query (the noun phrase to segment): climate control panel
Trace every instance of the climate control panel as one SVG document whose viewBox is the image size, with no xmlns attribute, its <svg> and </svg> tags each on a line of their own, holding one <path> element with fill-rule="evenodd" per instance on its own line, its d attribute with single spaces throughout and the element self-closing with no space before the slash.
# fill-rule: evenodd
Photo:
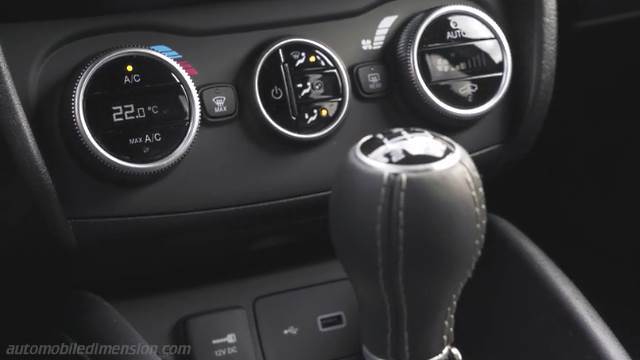
<svg viewBox="0 0 640 360">
<path fill-rule="evenodd" d="M 67 122 L 68 136 L 84 158 L 104 173 L 127 178 L 150 178 L 170 168 L 183 158 L 193 143 L 203 115 L 211 123 L 222 123 L 234 119 L 244 100 L 252 104 L 255 117 L 280 136 L 299 141 L 309 141 L 324 138 L 338 130 L 349 108 L 351 92 L 349 73 L 338 52 L 319 41 L 301 37 L 288 37 L 271 44 L 257 57 L 252 74 L 251 83 L 245 80 L 235 83 L 219 82 L 200 84 L 198 90 L 184 67 L 186 63 L 191 74 L 199 74 L 188 61 L 175 62 L 183 55 L 166 46 L 119 48 L 101 54 L 82 68 L 73 84 L 71 122 Z M 425 116 L 425 121 L 446 126 L 457 125 L 469 126 L 492 109 L 506 93 L 511 77 L 511 53 L 506 37 L 495 21 L 483 11 L 465 5 L 453 5 L 436 8 L 414 16 L 396 37 L 390 36 L 384 52 L 391 54 L 394 61 L 389 62 L 387 57 L 351 64 L 351 71 L 362 98 L 371 102 L 382 101 L 393 91 L 399 91 L 400 106 L 409 105 Z M 235 87 L 244 95 L 247 88 L 253 99 L 238 98 Z M 388 32 L 391 25 L 386 19 L 398 18 L 386 16 L 380 23 L 386 25 L 382 32 Z M 378 40 L 381 49 L 385 40 Z M 204 104 L 201 115 L 200 100 Z"/>
<path fill-rule="evenodd" d="M 267 14 L 244 13 L 240 4 L 206 4 L 201 12 L 185 7 L 183 18 L 170 13 L 140 14 L 132 18 L 106 16 L 101 23 L 73 20 L 57 23 L 55 31 L 28 32 L 33 41 L 29 48 L 11 41 L 10 32 L 0 36 L 6 54 L 21 54 L 9 60 L 19 89 L 41 139 L 47 139 L 46 159 L 67 217 L 74 219 L 122 218 L 155 215 L 187 214 L 274 203 L 322 195 L 330 189 L 345 153 L 363 136 L 390 128 L 424 128 L 448 135 L 475 155 L 484 171 L 496 171 L 520 129 L 533 95 L 540 88 L 530 80 L 539 74 L 522 49 L 534 48 L 510 28 L 503 27 L 515 6 L 490 2 L 486 10 L 468 0 L 464 6 L 441 0 L 399 0 L 356 9 L 338 16 L 328 10 L 323 16 L 302 7 L 296 10 L 310 13 L 309 19 L 283 13 L 281 22 Z M 511 50 L 519 68 L 530 71 L 518 78 L 519 87 L 509 86 L 514 67 Z M 107 25 L 121 20 L 120 32 Z M 239 13 L 249 26 L 237 23 Z M 512 98 L 523 106 L 510 106 Z M 347 7 L 354 7 L 353 2 L 342 2 Z"/>
</svg>

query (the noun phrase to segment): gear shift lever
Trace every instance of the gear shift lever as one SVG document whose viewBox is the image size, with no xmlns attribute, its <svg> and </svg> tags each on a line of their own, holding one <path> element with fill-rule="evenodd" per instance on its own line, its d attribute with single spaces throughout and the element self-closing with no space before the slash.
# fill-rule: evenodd
<svg viewBox="0 0 640 360">
<path fill-rule="evenodd" d="M 486 213 L 482 184 L 473 161 L 463 148 L 445 137 L 419 129 L 394 129 L 364 138 L 351 151 L 333 189 L 330 213 L 332 239 L 338 255 L 352 281 L 359 304 L 364 355 L 367 360 L 417 360 L 461 358 L 460 353 L 453 346 L 454 324 L 457 301 L 466 282 L 470 277 L 484 244 Z"/>
</svg>

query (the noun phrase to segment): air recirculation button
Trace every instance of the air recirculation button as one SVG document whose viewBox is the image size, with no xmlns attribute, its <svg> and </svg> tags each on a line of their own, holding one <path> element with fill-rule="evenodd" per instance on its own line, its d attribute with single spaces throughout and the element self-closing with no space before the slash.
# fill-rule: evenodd
<svg viewBox="0 0 640 360">
<path fill-rule="evenodd" d="M 441 120 L 444 125 L 461 125 L 469 124 L 492 109 L 505 94 L 511 79 L 512 67 L 510 49 L 505 36 L 497 24 L 484 12 L 468 6 L 455 5 L 444 7 L 419 15 L 410 22 L 401 34 L 397 53 L 404 79 L 404 89 L 409 99 L 420 109 L 427 113 L 437 113 L 432 119 Z"/>
<path fill-rule="evenodd" d="M 332 50 L 317 42 L 305 39 L 285 39 L 271 46 L 260 58 L 254 78 L 256 101 L 262 115 L 270 126 L 279 133 L 287 137 L 300 140 L 311 140 L 323 137 L 335 130 L 343 118 L 348 105 L 349 93 L 349 85 L 344 66 Z"/>
</svg>

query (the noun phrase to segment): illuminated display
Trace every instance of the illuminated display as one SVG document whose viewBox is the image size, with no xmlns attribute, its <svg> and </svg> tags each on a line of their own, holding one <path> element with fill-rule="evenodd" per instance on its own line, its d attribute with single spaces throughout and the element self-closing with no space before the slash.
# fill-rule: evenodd
<svg viewBox="0 0 640 360">
<path fill-rule="evenodd" d="M 158 160 L 175 150 L 188 131 L 190 120 L 190 105 L 185 88 L 165 62 L 154 57 L 136 54 L 119 57 L 107 62 L 97 69 L 87 84 L 84 99 L 84 115 L 86 123 L 96 141 L 111 154 L 127 161 L 144 163 Z"/>
<path fill-rule="evenodd" d="M 432 82 L 444 81 L 465 78 L 473 76 L 502 73 L 503 69 L 503 58 L 501 49 L 497 40 L 487 40 L 455 46 L 450 46 L 424 51 L 424 61 Z"/>
<path fill-rule="evenodd" d="M 112 106 L 113 114 L 112 112 L 113 121 L 118 122 L 127 120 L 142 119 L 146 118 L 146 112 L 145 107 L 137 107 L 133 104 L 125 104 L 127 105 Z M 147 109 L 153 113 L 158 113 L 158 105 L 153 105 L 147 108 Z"/>
</svg>

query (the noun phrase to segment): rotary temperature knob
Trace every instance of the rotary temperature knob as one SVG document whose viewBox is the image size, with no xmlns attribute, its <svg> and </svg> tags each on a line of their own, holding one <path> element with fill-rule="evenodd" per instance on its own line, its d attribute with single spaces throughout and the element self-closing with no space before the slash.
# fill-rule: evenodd
<svg viewBox="0 0 640 360">
<path fill-rule="evenodd" d="M 405 94 L 411 103 L 426 115 L 445 126 L 469 125 L 495 107 L 505 94 L 510 83 L 512 71 L 512 61 L 510 48 L 505 35 L 496 22 L 488 15 L 482 11 L 462 4 L 443 7 L 420 14 L 411 20 L 401 33 L 396 51 Z"/>
<path fill-rule="evenodd" d="M 200 122 L 200 107 L 196 89 L 189 75 L 173 60 L 151 49 L 133 47 L 117 49 L 101 54 L 81 69 L 74 83 L 71 102 L 71 121 L 66 123 L 71 140 L 90 163 L 112 175 L 130 178 L 134 177 L 145 178 L 163 172 L 177 163 L 184 157 L 195 138 Z"/>
<path fill-rule="evenodd" d="M 349 82 L 345 67 L 335 52 L 328 47 L 316 41 L 300 38 L 288 38 L 273 44 L 261 56 L 254 75 L 254 96 L 260 113 L 270 127 L 282 136 L 299 141 L 308 141 L 320 139 L 335 131 L 343 119 L 349 103 Z"/>
</svg>

